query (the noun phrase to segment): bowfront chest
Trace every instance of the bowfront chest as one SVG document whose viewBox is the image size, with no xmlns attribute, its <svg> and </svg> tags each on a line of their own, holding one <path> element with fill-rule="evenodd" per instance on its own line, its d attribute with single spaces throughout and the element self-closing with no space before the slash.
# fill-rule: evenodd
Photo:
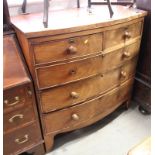
<svg viewBox="0 0 155 155">
<path fill-rule="evenodd" d="M 42 14 L 33 14 L 17 16 L 12 18 L 12 22 L 14 26 L 26 60 L 35 84 L 36 91 L 40 112 L 45 143 L 46 151 L 50 151 L 52 148 L 54 136 L 60 133 L 69 131 L 87 126 L 103 118 L 112 112 L 121 105 L 124 104 L 128 105 L 130 100 L 136 67 L 143 28 L 143 23 L 146 12 L 139 10 L 129 9 L 128 7 L 120 6 L 113 6 L 114 11 L 114 15 L 111 19 L 106 6 L 95 6 L 91 14 L 87 12 L 86 8 L 65 10 L 58 11 L 49 13 L 49 28 L 44 28 L 41 20 Z"/>
</svg>

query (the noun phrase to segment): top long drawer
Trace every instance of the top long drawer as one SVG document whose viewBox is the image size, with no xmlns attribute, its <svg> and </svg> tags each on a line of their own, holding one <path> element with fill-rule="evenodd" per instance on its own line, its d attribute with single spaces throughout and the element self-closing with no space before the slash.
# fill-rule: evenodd
<svg viewBox="0 0 155 155">
<path fill-rule="evenodd" d="M 102 50 L 102 33 L 95 33 L 97 34 L 93 34 L 80 37 L 75 37 L 61 40 L 45 42 L 38 45 L 34 45 L 34 58 L 35 64 L 40 64 L 52 62 L 60 61 L 76 57 L 85 56 L 83 55 L 88 55 L 99 52 Z"/>
</svg>

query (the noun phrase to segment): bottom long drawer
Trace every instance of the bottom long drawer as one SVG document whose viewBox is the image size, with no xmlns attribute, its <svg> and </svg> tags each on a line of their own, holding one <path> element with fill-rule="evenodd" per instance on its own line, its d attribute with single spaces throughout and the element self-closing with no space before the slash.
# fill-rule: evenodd
<svg viewBox="0 0 155 155">
<path fill-rule="evenodd" d="M 54 134 L 62 132 L 67 131 L 84 126 L 86 124 L 90 124 L 88 121 L 93 122 L 90 120 L 99 115 L 103 116 L 101 118 L 107 115 L 113 111 L 120 105 L 130 97 L 132 86 L 134 79 L 130 79 L 122 84 L 118 87 L 101 96 L 98 97 L 91 100 L 75 106 L 61 110 L 49 113 L 50 114 L 44 114 L 43 116 L 43 120 L 44 124 L 45 134 L 53 133 Z"/>
<path fill-rule="evenodd" d="M 17 130 L 11 133 L 7 134 L 4 135 L 4 145 L 3 143 L 4 149 L 4 155 L 11 155 L 18 154 L 24 151 L 26 151 L 24 150 L 30 148 L 34 145 L 35 145 L 41 141 L 42 141 L 42 139 L 40 129 L 38 124 L 37 123 L 33 123 L 33 124 L 23 128 Z"/>
</svg>

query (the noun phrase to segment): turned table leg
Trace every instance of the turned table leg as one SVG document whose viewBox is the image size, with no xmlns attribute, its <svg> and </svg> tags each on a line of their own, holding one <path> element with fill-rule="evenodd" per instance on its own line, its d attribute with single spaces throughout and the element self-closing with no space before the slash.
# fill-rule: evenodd
<svg viewBox="0 0 155 155">
<path fill-rule="evenodd" d="M 48 135 L 45 135 L 44 138 L 45 144 L 45 148 L 46 152 L 50 152 L 52 150 L 54 141 L 54 135 L 50 135 L 52 134 Z"/>
</svg>

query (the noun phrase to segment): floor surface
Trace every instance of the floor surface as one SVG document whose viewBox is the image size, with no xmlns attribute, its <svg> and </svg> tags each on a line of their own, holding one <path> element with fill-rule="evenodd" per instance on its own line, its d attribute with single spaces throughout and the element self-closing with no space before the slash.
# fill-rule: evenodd
<svg viewBox="0 0 155 155">
<path fill-rule="evenodd" d="M 135 103 L 131 103 L 133 104 L 130 106 L 129 110 L 126 111 L 122 108 L 120 108 L 110 115 L 96 123 L 92 125 L 79 130 L 56 136 L 55 139 L 53 151 L 47 154 L 48 155 L 127 155 L 128 150 L 130 149 L 138 143 L 145 139 L 147 137 L 151 135 L 151 120 L 150 115 L 143 115 L 139 112 L 138 108 Z"/>
</svg>

